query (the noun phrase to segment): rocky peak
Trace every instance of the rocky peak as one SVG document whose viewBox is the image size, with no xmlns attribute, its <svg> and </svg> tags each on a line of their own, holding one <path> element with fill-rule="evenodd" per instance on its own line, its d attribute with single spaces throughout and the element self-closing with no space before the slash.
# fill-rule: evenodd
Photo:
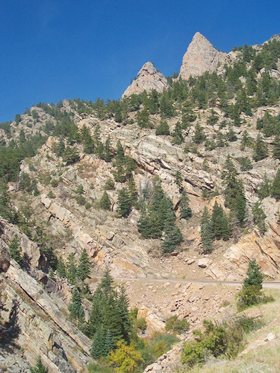
<svg viewBox="0 0 280 373">
<path fill-rule="evenodd" d="M 183 58 L 182 65 L 180 71 L 179 77 L 186 80 L 191 76 L 198 76 L 203 74 L 204 72 L 209 71 L 211 72 L 216 70 L 218 66 L 224 63 L 227 57 L 227 54 L 219 51 L 213 47 L 213 46 L 200 32 L 196 32 Z"/>
<path fill-rule="evenodd" d="M 151 62 L 146 62 L 142 67 L 138 73 L 137 76 L 125 91 L 122 97 L 129 96 L 133 94 L 138 94 L 146 90 L 148 92 L 155 90 L 158 92 L 162 92 L 164 90 L 168 88 L 168 84 L 167 80 L 162 73 L 159 72 Z"/>
</svg>

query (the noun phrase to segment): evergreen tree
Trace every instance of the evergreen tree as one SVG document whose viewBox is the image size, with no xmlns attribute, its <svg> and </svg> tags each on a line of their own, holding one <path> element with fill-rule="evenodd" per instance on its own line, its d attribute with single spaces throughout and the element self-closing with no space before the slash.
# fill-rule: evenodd
<svg viewBox="0 0 280 373">
<path fill-rule="evenodd" d="M 160 101 L 160 108 L 161 114 L 163 117 L 170 118 L 173 116 L 174 116 L 175 112 L 171 98 L 170 97 L 169 98 L 167 93 L 163 93 L 161 96 Z"/>
<path fill-rule="evenodd" d="M 246 200 L 244 192 L 244 188 L 242 183 L 237 177 L 237 171 L 230 157 L 228 157 L 225 163 L 224 169 L 223 176 L 225 187 L 224 193 L 225 197 L 225 206 L 231 209 L 235 214 L 241 226 L 244 222 L 246 214 Z"/>
<path fill-rule="evenodd" d="M 57 267 L 57 273 L 60 277 L 65 278 L 67 274 L 66 268 L 63 258 L 58 258 Z"/>
<path fill-rule="evenodd" d="M 87 154 L 92 154 L 94 151 L 94 142 L 90 134 L 90 132 L 88 128 L 84 126 L 82 129 L 81 136 L 82 141 L 83 145 L 84 152 Z"/>
<path fill-rule="evenodd" d="M 114 348 L 119 340 L 123 340 L 128 343 L 130 342 L 131 325 L 128 308 L 128 300 L 124 288 L 119 289 L 115 287 L 113 280 L 108 269 L 106 270 L 101 281 L 96 290 L 93 296 L 92 307 L 90 314 L 89 325 L 89 336 L 93 338 L 91 353 L 94 358 L 98 358 L 102 356 L 107 356 L 110 351 Z"/>
<path fill-rule="evenodd" d="M 215 202 L 211 218 L 211 224 L 213 237 L 218 240 L 222 239 L 224 240 L 228 240 L 230 236 L 230 232 L 228 220 L 224 212 L 222 207 Z"/>
<path fill-rule="evenodd" d="M 280 136 L 276 136 L 274 142 L 273 153 L 273 157 L 276 159 L 280 160 Z"/>
<path fill-rule="evenodd" d="M 162 119 L 159 125 L 156 129 L 155 135 L 156 134 L 158 136 L 169 135 L 170 133 L 169 127 L 167 122 L 163 120 Z"/>
<path fill-rule="evenodd" d="M 106 343 L 106 336 L 103 325 L 99 325 L 96 330 L 96 331 L 92 340 L 91 351 L 91 355 L 94 359 L 98 359 L 102 357 L 107 356 L 110 350 L 108 351 L 107 352 Z"/>
<path fill-rule="evenodd" d="M 103 156 L 104 150 L 104 146 L 101 140 L 100 127 L 101 126 L 97 125 L 94 130 L 93 140 L 94 142 L 94 151 L 97 156 L 101 159 Z"/>
<path fill-rule="evenodd" d="M 15 236 L 11 241 L 9 245 L 9 250 L 11 258 L 15 260 L 20 266 L 23 264 L 23 260 L 21 252 L 19 240 L 17 236 Z"/>
<path fill-rule="evenodd" d="M 111 202 L 108 194 L 105 190 L 100 200 L 100 207 L 105 210 L 111 210 Z"/>
<path fill-rule="evenodd" d="M 277 200 L 277 201 L 280 200 L 280 167 L 277 172 L 273 182 L 272 185 L 271 196 Z"/>
<path fill-rule="evenodd" d="M 204 133 L 204 131 L 202 127 L 198 124 L 195 127 L 195 132 L 193 137 L 193 141 L 197 144 L 199 144 L 203 143 L 206 137 Z"/>
<path fill-rule="evenodd" d="M 241 191 L 239 191 L 236 196 L 234 209 L 236 214 L 237 219 L 241 226 L 243 225 L 246 217 L 246 199 L 243 190 Z"/>
<path fill-rule="evenodd" d="M 67 270 L 66 274 L 67 278 L 71 284 L 75 284 L 77 275 L 77 267 L 75 259 L 75 257 L 74 253 L 70 253 L 67 260 Z"/>
<path fill-rule="evenodd" d="M 212 226 L 210 217 L 208 209 L 205 206 L 203 213 L 201 221 L 201 228 L 200 232 L 202 245 L 202 250 L 204 254 L 212 252 L 213 248 L 213 237 Z"/>
<path fill-rule="evenodd" d="M 144 128 L 151 128 L 151 125 L 149 117 L 149 112 L 145 109 L 141 110 L 143 111 L 138 111 L 136 117 L 137 123 L 139 127 Z"/>
<path fill-rule="evenodd" d="M 179 189 L 180 192 L 182 189 L 182 185 L 183 179 L 181 174 L 180 171 L 176 171 L 176 173 L 175 177 L 176 183 Z"/>
<path fill-rule="evenodd" d="M 183 238 L 180 230 L 179 229 L 174 223 L 170 225 L 166 223 L 164 230 L 164 239 L 162 245 L 162 250 L 164 254 L 168 254 L 172 253 L 183 240 Z"/>
<path fill-rule="evenodd" d="M 65 150 L 65 146 L 64 141 L 61 137 L 58 142 L 54 144 L 53 149 L 54 153 L 59 157 L 63 156 Z"/>
<path fill-rule="evenodd" d="M 89 259 L 89 257 L 85 249 L 83 249 L 82 253 L 79 260 L 79 264 L 77 270 L 77 277 L 83 281 L 89 276 L 90 272 L 91 265 Z"/>
<path fill-rule="evenodd" d="M 245 280 L 244 281 L 243 285 L 245 288 L 251 286 L 253 286 L 259 289 L 260 290 L 262 289 L 263 277 L 263 275 L 259 266 L 256 262 L 256 260 L 250 260 L 248 267 L 247 276 Z"/>
<path fill-rule="evenodd" d="M 179 145 L 183 143 L 184 139 L 182 131 L 181 123 L 179 122 L 177 122 L 175 126 L 175 129 L 172 135 L 173 137 L 173 144 Z"/>
<path fill-rule="evenodd" d="M 254 151 L 253 158 L 256 162 L 261 160 L 267 158 L 268 154 L 268 150 L 266 145 L 261 135 L 259 134 L 258 134 L 254 148 Z"/>
<path fill-rule="evenodd" d="M 189 206 L 189 200 L 187 194 L 185 190 L 183 190 L 181 199 L 180 204 L 180 217 L 181 219 L 185 219 L 187 220 L 191 218 L 192 216 L 192 211 L 190 207 Z"/>
<path fill-rule="evenodd" d="M 137 207 L 138 203 L 138 194 L 135 182 L 133 177 L 131 174 L 131 177 L 129 179 L 128 187 L 130 195 L 132 205 L 135 207 Z"/>
<path fill-rule="evenodd" d="M 124 152 L 123 146 L 122 145 L 119 139 L 117 143 L 116 154 L 116 161 L 120 162 L 121 163 L 123 162 L 125 157 Z"/>
<path fill-rule="evenodd" d="M 48 373 L 48 371 L 44 366 L 40 358 L 39 358 L 36 365 L 34 367 L 30 368 L 30 372 L 33 373 Z"/>
<path fill-rule="evenodd" d="M 261 234 L 264 234 L 266 231 L 266 225 L 265 223 L 266 215 L 262 208 L 261 204 L 259 201 L 254 204 L 252 212 L 253 212 L 253 218 L 254 222 L 257 226 Z"/>
<path fill-rule="evenodd" d="M 127 218 L 129 215 L 132 209 L 132 203 L 131 196 L 128 189 L 126 188 L 122 188 L 118 193 L 118 198 L 117 205 L 118 203 L 117 212 L 119 216 L 119 217 L 123 217 Z"/>
<path fill-rule="evenodd" d="M 251 146 L 252 144 L 252 139 L 249 135 L 246 129 L 242 134 L 241 143 L 241 150 L 245 150 L 245 148 Z"/>
<path fill-rule="evenodd" d="M 73 291 L 72 290 L 72 295 L 71 302 L 68 307 L 71 317 L 76 320 L 82 322 L 84 319 L 84 311 L 79 290 L 75 287 Z"/>
<path fill-rule="evenodd" d="M 66 146 L 63 156 L 63 161 L 64 161 L 66 165 L 70 165 L 75 163 L 76 162 L 80 160 L 80 157 L 77 149 L 73 147 L 68 146 L 67 148 Z"/>
<path fill-rule="evenodd" d="M 272 187 L 272 183 L 268 178 L 266 172 L 265 174 L 262 182 L 259 186 L 257 193 L 259 198 L 262 199 L 263 199 L 270 196 L 271 195 Z"/>
<path fill-rule="evenodd" d="M 112 150 L 110 137 L 109 136 L 106 140 L 104 147 L 102 158 L 104 160 L 107 162 L 111 162 L 111 161 L 113 158 L 113 150 Z"/>
</svg>

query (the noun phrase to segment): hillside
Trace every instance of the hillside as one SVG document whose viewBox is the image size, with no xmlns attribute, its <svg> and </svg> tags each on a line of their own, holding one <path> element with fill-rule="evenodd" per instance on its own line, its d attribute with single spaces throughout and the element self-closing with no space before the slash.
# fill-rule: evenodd
<svg viewBox="0 0 280 373">
<path fill-rule="evenodd" d="M 267 281 L 280 280 L 280 36 L 275 36 L 263 44 L 238 48 L 227 54 L 216 50 L 205 37 L 196 33 L 184 56 L 179 75 L 166 78 L 150 63 L 145 64 L 119 101 L 98 101 L 65 100 L 57 104 L 39 103 L 18 116 L 12 122 L 0 124 L 0 250 L 1 318 L 7 323 L 16 298 L 20 331 L 16 339 L 26 364 L 35 365 L 38 355 L 51 372 L 85 372 L 90 359 L 93 334 L 87 329 L 92 298 L 101 277 L 108 267 L 115 281 L 125 286 L 131 308 L 138 307 L 138 318 L 146 318 L 146 339 L 156 331 L 163 332 L 166 320 L 172 315 L 186 319 L 194 329 L 206 318 L 214 318 L 222 313 L 224 301 L 232 302 L 237 288 L 226 286 L 219 288 L 212 281 L 243 281 L 250 259 L 256 259 Z M 68 306 L 75 288 L 81 294 L 86 326 L 70 318 Z M 75 270 L 83 255 L 89 257 L 90 269 L 81 283 Z M 170 367 L 161 367 L 163 373 L 170 371 Z"/>
</svg>

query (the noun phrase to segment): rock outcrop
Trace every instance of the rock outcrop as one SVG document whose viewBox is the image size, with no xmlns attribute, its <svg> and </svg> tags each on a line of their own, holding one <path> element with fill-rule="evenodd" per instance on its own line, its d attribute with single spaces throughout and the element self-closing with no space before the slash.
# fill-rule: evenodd
<svg viewBox="0 0 280 373">
<path fill-rule="evenodd" d="M 182 65 L 180 71 L 179 77 L 185 80 L 189 79 L 191 75 L 193 77 L 201 75 L 207 71 L 212 72 L 216 70 L 219 65 L 223 65 L 227 59 L 227 54 L 219 51 L 213 47 L 213 45 L 201 34 L 198 31 L 194 36 L 183 58 Z"/>
<path fill-rule="evenodd" d="M 44 280 L 41 284 L 37 277 L 42 273 L 32 266 L 32 260 L 30 260 L 31 266 L 27 272 L 20 268 L 14 260 L 9 258 L 7 240 L 15 235 L 28 247 L 33 247 L 36 254 L 36 245 L 18 231 L 16 227 L 1 219 L 2 233 L 0 237 L 1 263 L 3 258 L 7 258 L 4 263 L 4 268 L 0 274 L 0 338 L 1 346 L 13 349 L 16 359 L 12 360 L 11 364 L 15 364 L 15 373 L 17 369 L 19 354 L 21 348 L 23 352 L 23 358 L 31 365 L 35 364 L 39 356 L 50 373 L 64 373 L 86 372 L 89 359 L 90 341 L 79 329 L 68 320 L 68 313 L 67 306 L 58 292 L 59 288 L 49 290 Z M 6 356 L 0 353 L 0 369 L 2 360 Z M 26 372 L 29 370 L 18 370 L 18 372 Z M 12 358 L 7 355 L 5 359 Z M 3 364 L 3 369 L 7 367 Z"/>
<path fill-rule="evenodd" d="M 154 90 L 158 92 L 162 92 L 168 88 L 168 84 L 167 80 L 162 73 L 159 72 L 151 62 L 146 62 L 142 67 L 138 73 L 137 76 L 125 91 L 122 97 L 127 97 L 133 94 L 139 94 L 145 91 L 150 92 Z"/>
</svg>

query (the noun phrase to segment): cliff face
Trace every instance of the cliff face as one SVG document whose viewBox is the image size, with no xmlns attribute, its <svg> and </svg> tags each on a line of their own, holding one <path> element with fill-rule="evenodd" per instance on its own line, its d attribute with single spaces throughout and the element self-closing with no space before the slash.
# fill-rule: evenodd
<svg viewBox="0 0 280 373">
<path fill-rule="evenodd" d="M 146 62 L 142 67 L 138 73 L 137 76 L 125 91 L 122 97 L 127 97 L 133 94 L 138 94 L 144 91 L 150 92 L 154 90 L 161 93 L 168 88 L 168 84 L 167 80 L 154 66 L 151 62 Z"/>
<path fill-rule="evenodd" d="M 65 302 L 61 300 L 62 295 L 59 290 L 59 285 L 50 279 L 35 267 L 31 268 L 29 273 L 21 269 L 17 263 L 11 259 L 9 269 L 4 273 L 0 274 L 0 304 L 4 305 L 0 310 L 0 317 L 2 326 L 0 330 L 0 339 L 2 354 L 10 365 L 14 365 L 15 372 L 17 365 L 22 365 L 18 360 L 20 356 L 20 348 L 23 353 L 23 358 L 27 360 L 31 365 L 35 365 L 39 356 L 50 373 L 64 373 L 85 372 L 89 358 L 90 341 L 67 318 L 68 311 Z M 3 229 L 0 241 L 1 252 L 7 257 L 7 242 L 16 235 L 26 242 L 24 248 L 29 245 L 36 249 L 35 245 L 31 242 L 16 229 L 2 219 L 0 222 Z M 0 367 L 7 369 L 11 366 L 6 366 L 5 361 L 1 364 L 1 352 L 0 354 Z M 14 348 L 14 360 L 7 352 Z M 30 371 L 21 366 L 20 372 Z M 36 255 L 36 250 L 32 253 Z"/>
<path fill-rule="evenodd" d="M 216 71 L 219 66 L 225 64 L 228 60 L 227 54 L 221 52 L 214 48 L 212 44 L 201 34 L 198 31 L 194 36 L 183 58 L 182 65 L 181 65 L 179 77 L 187 80 L 191 76 L 199 76 L 208 71 L 211 72 Z"/>
</svg>

